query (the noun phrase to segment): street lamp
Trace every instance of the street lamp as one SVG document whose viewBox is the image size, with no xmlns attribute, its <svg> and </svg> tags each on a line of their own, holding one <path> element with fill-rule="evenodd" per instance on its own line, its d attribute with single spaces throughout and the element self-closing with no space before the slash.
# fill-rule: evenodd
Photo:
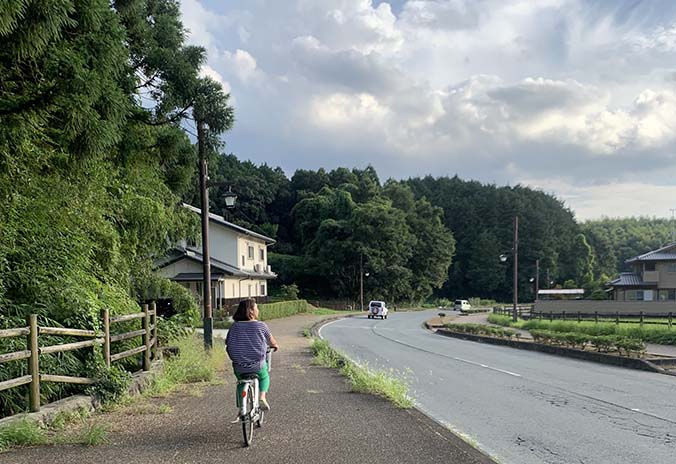
<svg viewBox="0 0 676 464">
<path fill-rule="evenodd" d="M 209 204 L 208 187 L 223 186 L 223 182 L 210 183 L 208 179 L 208 173 L 206 157 L 202 157 L 200 161 L 200 182 L 201 204 L 202 247 L 203 267 L 203 316 L 204 346 L 209 351 L 213 346 L 213 319 L 211 299 L 211 282 L 208 223 L 209 225 Z M 226 208 L 230 209 L 234 207 L 237 195 L 229 188 L 225 195 Z"/>
</svg>

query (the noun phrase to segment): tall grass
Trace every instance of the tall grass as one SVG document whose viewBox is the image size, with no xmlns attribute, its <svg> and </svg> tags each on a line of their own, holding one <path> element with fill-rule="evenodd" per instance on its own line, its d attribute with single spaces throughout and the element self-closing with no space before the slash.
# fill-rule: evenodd
<svg viewBox="0 0 676 464">
<path fill-rule="evenodd" d="M 340 373 L 349 380 L 353 390 L 357 392 L 371 394 L 384 397 L 400 408 L 411 408 L 414 404 L 408 393 L 408 388 L 406 384 L 394 376 L 392 371 L 378 370 L 372 370 L 367 367 L 358 365 L 348 360 L 338 352 L 331 348 L 326 340 L 314 339 L 311 346 L 312 351 L 315 356 L 315 363 L 327 367 L 340 369 Z"/>
<path fill-rule="evenodd" d="M 14 422 L 0 429 L 0 452 L 12 447 L 32 446 L 47 443 L 47 437 L 46 430 L 34 421 L 25 419 L 20 421 Z"/>
</svg>

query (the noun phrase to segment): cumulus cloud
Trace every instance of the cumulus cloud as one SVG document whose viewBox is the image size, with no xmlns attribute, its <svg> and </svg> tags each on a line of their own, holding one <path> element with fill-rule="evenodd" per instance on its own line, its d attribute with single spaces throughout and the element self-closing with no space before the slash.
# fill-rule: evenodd
<svg viewBox="0 0 676 464">
<path fill-rule="evenodd" d="M 602 215 L 604 200 L 592 200 L 592 195 L 608 196 L 614 185 L 621 189 L 638 188 L 635 179 L 642 174 L 657 184 L 673 178 L 676 146 L 676 69 L 666 65 L 676 57 L 676 2 L 661 0 L 639 5 L 629 0 L 610 2 L 579 0 L 414 0 L 397 2 L 396 9 L 386 1 L 358 0 L 290 0 L 286 2 L 234 0 L 226 4 L 212 0 L 186 0 L 181 4 L 191 41 L 207 47 L 209 62 L 202 72 L 230 86 L 237 101 L 237 125 L 227 139 L 230 149 L 255 161 L 279 162 L 287 169 L 373 164 L 384 176 L 403 177 L 425 174 L 454 175 L 500 183 L 532 182 L 536 185 L 556 185 L 574 206 Z M 627 214 L 636 214 L 626 201 Z"/>
</svg>

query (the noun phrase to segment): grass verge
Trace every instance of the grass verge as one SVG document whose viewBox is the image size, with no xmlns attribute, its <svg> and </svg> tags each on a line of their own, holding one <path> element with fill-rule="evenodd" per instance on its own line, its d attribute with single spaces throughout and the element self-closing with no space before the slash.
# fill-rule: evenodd
<svg viewBox="0 0 676 464">
<path fill-rule="evenodd" d="M 353 390 L 362 393 L 368 393 L 386 398 L 399 408 L 411 408 L 414 404 L 408 393 L 408 387 L 404 382 L 394 376 L 392 371 L 378 370 L 371 370 L 367 367 L 358 365 L 350 361 L 331 347 L 326 340 L 314 339 L 311 346 L 312 351 L 315 357 L 315 363 L 321 366 L 340 369 L 340 373 L 350 381 Z"/>
</svg>

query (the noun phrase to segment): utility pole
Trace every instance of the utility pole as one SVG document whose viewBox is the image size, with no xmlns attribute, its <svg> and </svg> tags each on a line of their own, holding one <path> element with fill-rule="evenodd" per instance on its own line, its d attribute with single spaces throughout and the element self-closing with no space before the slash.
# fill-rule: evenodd
<svg viewBox="0 0 676 464">
<path fill-rule="evenodd" d="M 518 216 L 515 216 L 513 221 L 514 225 L 514 234 L 513 255 L 514 259 L 513 264 L 513 316 L 513 321 L 517 323 L 518 315 L 518 307 L 517 309 L 518 301 Z"/>
<path fill-rule="evenodd" d="M 670 211 L 672 215 L 671 222 L 672 227 L 671 240 L 672 243 L 676 242 L 676 232 L 674 228 L 675 227 L 674 222 L 674 214 L 676 211 L 676 209 L 671 208 Z"/>
<path fill-rule="evenodd" d="M 534 300 L 536 301 L 538 300 L 539 286 L 539 259 L 536 259 L 536 266 L 535 285 L 535 296 Z"/>
<path fill-rule="evenodd" d="M 200 185 L 201 203 L 202 248 L 203 268 L 203 317 L 204 345 L 206 350 L 210 350 L 213 346 L 213 320 L 211 302 L 211 284 L 210 265 L 209 242 L 209 209 L 208 184 L 208 171 L 206 151 L 206 131 L 204 121 L 198 120 L 197 125 Z"/>
<path fill-rule="evenodd" d="M 363 268 L 363 254 L 360 254 L 360 309 L 363 313 L 364 309 L 364 301 L 363 282 L 364 275 Z"/>
</svg>

